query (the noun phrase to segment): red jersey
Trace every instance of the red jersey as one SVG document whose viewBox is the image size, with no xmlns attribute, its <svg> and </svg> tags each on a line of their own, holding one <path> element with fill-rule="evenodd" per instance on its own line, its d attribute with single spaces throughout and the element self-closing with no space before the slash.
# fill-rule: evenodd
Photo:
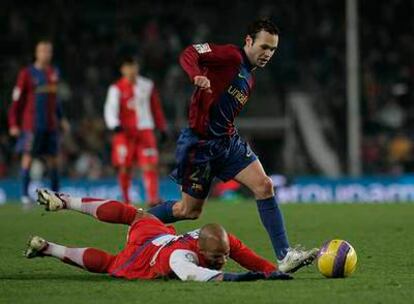
<svg viewBox="0 0 414 304">
<path fill-rule="evenodd" d="M 21 69 L 18 75 L 17 81 L 13 91 L 12 102 L 8 115 L 9 123 L 9 127 L 18 127 L 25 131 L 35 132 L 40 131 L 55 131 L 58 127 L 58 122 L 62 116 L 61 106 L 57 97 L 57 90 L 59 78 L 59 74 L 56 68 L 50 66 L 43 70 L 38 69 L 33 64 L 28 67 Z"/>
<path fill-rule="evenodd" d="M 110 275 L 132 279 L 153 279 L 159 277 L 177 277 L 183 280 L 208 281 L 223 272 L 209 269 L 207 264 L 197 245 L 199 230 L 196 230 L 183 235 L 169 234 L 174 232 L 173 227 L 163 226 L 162 229 L 163 233 L 147 240 L 139 246 L 128 247 L 119 255 L 116 262 L 109 271 Z M 230 251 L 230 258 L 245 268 L 252 271 L 259 271 L 269 273 L 276 270 L 276 266 L 255 253 L 234 236 L 229 233 Z M 150 235 L 145 231 L 144 225 L 140 227 L 140 234 Z M 152 226 L 148 233 L 154 231 Z"/>
<path fill-rule="evenodd" d="M 209 269 L 204 257 L 200 252 L 197 244 L 199 233 L 199 229 L 179 237 L 176 241 L 162 249 L 159 254 L 159 257 L 154 260 L 154 267 L 159 274 L 166 276 L 174 274 L 182 280 L 194 280 L 198 278 L 202 281 L 209 280 L 222 272 Z M 230 258 L 243 267 L 251 271 L 271 272 L 276 270 L 276 266 L 259 256 L 244 244 L 234 235 L 228 234 L 230 247 Z M 193 266 L 191 270 L 190 263 L 200 266 L 197 268 Z"/>
<path fill-rule="evenodd" d="M 198 44 L 187 47 L 182 53 L 180 57 L 180 64 L 193 82 L 195 76 L 206 76 L 210 81 L 210 89 L 205 89 L 197 88 L 193 94 L 191 100 L 189 112 L 189 126 L 197 133 L 207 138 L 225 136 L 231 136 L 236 132 L 234 124 L 235 119 L 249 98 L 254 82 L 254 77 L 252 73 L 253 67 L 249 61 L 243 49 L 233 45 L 217 45 L 205 43 L 206 44 Z"/>
<path fill-rule="evenodd" d="M 160 130 L 165 131 L 166 127 L 166 121 L 162 109 L 158 93 L 152 81 L 139 75 L 135 83 L 131 83 L 125 78 L 121 78 L 109 87 L 105 105 L 104 114 L 106 124 L 109 129 L 113 129 L 116 127 L 122 127 L 123 130 L 128 133 L 138 130 L 144 130 L 153 129 L 156 127 Z"/>
</svg>

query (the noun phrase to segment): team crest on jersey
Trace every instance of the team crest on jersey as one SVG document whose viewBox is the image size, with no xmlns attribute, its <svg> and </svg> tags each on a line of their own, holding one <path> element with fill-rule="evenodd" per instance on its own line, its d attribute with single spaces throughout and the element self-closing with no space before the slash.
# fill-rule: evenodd
<svg viewBox="0 0 414 304">
<path fill-rule="evenodd" d="M 194 255 L 190 253 L 186 253 L 185 256 L 186 260 L 192 263 L 197 264 L 197 261 Z"/>
<path fill-rule="evenodd" d="M 208 43 L 203 43 L 205 44 L 194 44 L 193 46 L 199 54 L 201 54 L 211 52 L 211 49 Z"/>
</svg>

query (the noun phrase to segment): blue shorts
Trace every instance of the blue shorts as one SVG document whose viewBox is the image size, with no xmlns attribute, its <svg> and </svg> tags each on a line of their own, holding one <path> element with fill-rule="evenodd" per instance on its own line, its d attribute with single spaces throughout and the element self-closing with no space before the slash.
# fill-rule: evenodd
<svg viewBox="0 0 414 304">
<path fill-rule="evenodd" d="M 49 155 L 53 156 L 57 155 L 58 151 L 58 132 L 54 131 L 45 131 L 33 132 L 25 131 L 21 133 L 21 134 L 16 144 L 16 151 L 19 153 L 28 153 L 33 156 Z"/>
<path fill-rule="evenodd" d="M 231 137 L 212 139 L 200 139 L 191 129 L 187 128 L 182 130 L 177 142 L 176 158 L 177 166 L 170 176 L 177 182 L 182 185 L 182 191 L 196 198 L 203 199 L 207 197 L 209 192 L 212 180 L 216 177 L 223 181 L 230 180 L 250 164 L 258 158 L 251 148 L 237 133 Z"/>
</svg>

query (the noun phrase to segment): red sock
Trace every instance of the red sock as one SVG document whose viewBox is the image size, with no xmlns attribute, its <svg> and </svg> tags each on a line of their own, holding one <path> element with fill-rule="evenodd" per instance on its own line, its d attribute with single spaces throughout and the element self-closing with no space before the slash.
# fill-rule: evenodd
<svg viewBox="0 0 414 304">
<path fill-rule="evenodd" d="M 93 248 L 89 248 L 84 252 L 83 256 L 83 260 L 84 266 L 88 271 L 98 273 L 107 273 L 109 268 L 115 259 L 115 256 L 101 250 Z"/>
<path fill-rule="evenodd" d="M 75 210 L 83 213 L 88 214 L 104 222 L 124 224 L 130 225 L 134 221 L 136 214 L 136 208 L 131 205 L 127 205 L 121 202 L 113 200 L 107 200 L 91 198 L 78 198 L 69 196 L 65 198 L 66 205 L 66 209 Z"/>
<path fill-rule="evenodd" d="M 151 204 L 155 204 L 159 202 L 159 189 L 158 174 L 157 170 L 149 170 L 143 172 L 143 176 L 144 184 L 145 189 L 148 203 L 151 205 Z"/>
<path fill-rule="evenodd" d="M 126 172 L 119 172 L 118 176 L 118 180 L 120 187 L 123 199 L 125 203 L 129 204 L 130 202 L 129 194 L 129 190 L 131 182 L 131 177 L 130 173 Z"/>
<path fill-rule="evenodd" d="M 135 207 L 128 205 L 126 205 L 118 201 L 108 201 L 98 207 L 96 211 L 96 217 L 101 221 L 112 223 L 116 223 L 130 225 L 134 221 L 137 211 Z"/>
<path fill-rule="evenodd" d="M 93 248 L 72 248 L 50 242 L 48 242 L 48 246 L 44 252 L 45 255 L 52 256 L 57 258 L 68 264 L 82 268 L 84 268 L 90 272 L 101 273 L 107 273 L 108 269 L 116 257 L 102 250 Z"/>
</svg>

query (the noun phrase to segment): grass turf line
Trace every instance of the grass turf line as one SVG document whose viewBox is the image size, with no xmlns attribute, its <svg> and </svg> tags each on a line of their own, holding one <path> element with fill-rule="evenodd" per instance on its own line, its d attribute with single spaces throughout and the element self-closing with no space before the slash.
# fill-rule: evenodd
<svg viewBox="0 0 414 304">
<path fill-rule="evenodd" d="M 347 239 L 355 248 L 358 255 L 358 265 L 356 273 L 349 279 L 325 279 L 311 266 L 297 273 L 294 281 L 282 282 L 223 283 L 202 283 L 171 281 L 127 281 L 96 274 L 91 274 L 49 258 L 30 260 L 22 258 L 22 251 L 29 235 L 37 234 L 55 242 L 78 247 L 87 246 L 98 247 L 114 253 L 121 249 L 125 240 L 126 226 L 101 223 L 90 217 L 72 212 L 44 213 L 40 207 L 24 213 L 18 205 L 0 205 L 0 303 L 132 303 L 250 303 L 411 303 L 414 296 L 414 253 L 412 249 L 414 242 L 414 204 L 360 205 L 309 205 L 293 204 L 282 206 L 291 244 L 299 243 L 308 247 L 321 245 L 325 240 L 336 238 Z M 237 203 L 216 202 L 207 203 L 202 219 L 195 221 L 180 222 L 176 226 L 181 233 L 199 227 L 204 223 L 213 222 L 221 223 L 259 253 L 270 259 L 274 258 L 269 241 L 260 223 L 254 201 L 244 201 Z M 225 270 L 234 271 L 241 270 L 236 264 L 230 263 Z"/>
</svg>

